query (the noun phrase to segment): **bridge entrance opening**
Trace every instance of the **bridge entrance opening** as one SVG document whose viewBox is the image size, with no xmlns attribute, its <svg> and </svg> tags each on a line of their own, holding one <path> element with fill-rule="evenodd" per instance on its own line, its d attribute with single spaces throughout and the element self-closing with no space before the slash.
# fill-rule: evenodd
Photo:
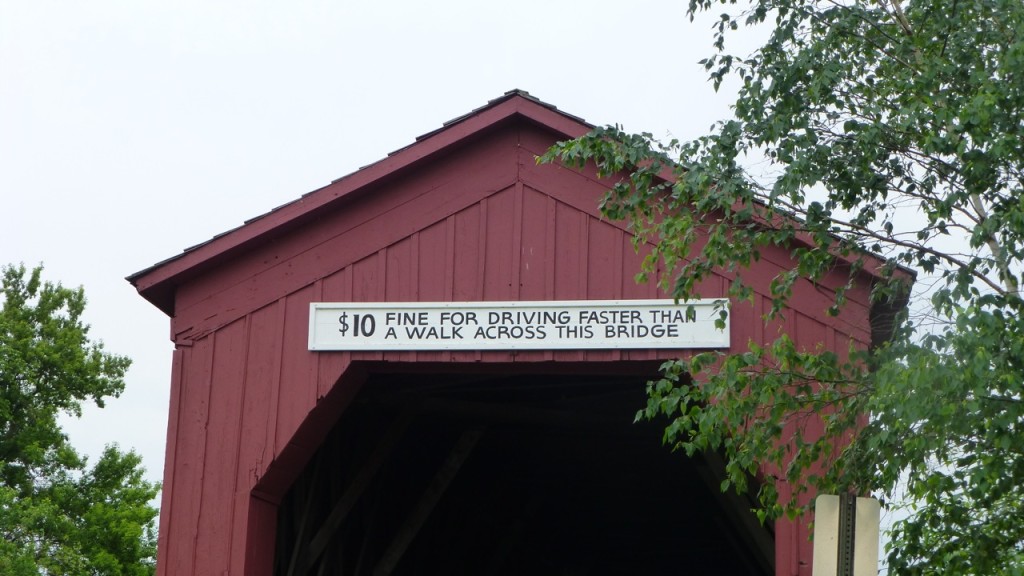
<svg viewBox="0 0 1024 576">
<path fill-rule="evenodd" d="M 774 545 L 772 531 L 757 524 L 746 497 L 719 492 L 720 471 L 715 457 L 688 458 L 661 445 L 662 423 L 633 422 L 636 411 L 645 404 L 645 378 L 610 375 L 458 374 L 393 373 L 372 375 L 281 502 L 277 532 L 276 575 L 461 575 L 774 574 Z"/>
</svg>

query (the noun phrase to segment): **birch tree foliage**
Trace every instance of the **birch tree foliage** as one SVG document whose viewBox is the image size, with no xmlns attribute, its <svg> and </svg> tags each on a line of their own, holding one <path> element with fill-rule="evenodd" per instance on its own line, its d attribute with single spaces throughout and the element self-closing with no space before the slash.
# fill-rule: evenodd
<svg viewBox="0 0 1024 576">
<path fill-rule="evenodd" d="M 94 402 L 102 407 L 104 399 L 119 395 L 124 387 L 123 377 L 131 361 L 125 357 L 112 354 L 88 337 L 89 327 L 81 320 L 86 301 L 82 288 L 70 289 L 42 279 L 40 267 L 30 271 L 19 265 L 0 268 L 0 513 L 0 574 L 15 576 L 59 575 L 64 576 L 144 576 L 154 573 L 156 509 L 150 504 L 159 487 L 145 480 L 140 458 L 133 452 L 124 452 L 110 445 L 93 465 L 75 451 L 57 420 L 61 413 L 80 415 L 83 402 Z"/>
<path fill-rule="evenodd" d="M 795 282 L 843 270 L 849 278 L 826 313 L 839 314 L 860 271 L 885 257 L 871 300 L 900 304 L 911 288 L 900 268 L 918 274 L 908 313 L 897 319 L 888 342 L 850 355 L 799 351 L 785 335 L 736 355 L 707 353 L 663 365 L 663 378 L 649 386 L 649 403 L 637 417 L 669 417 L 665 441 L 688 454 L 717 449 L 726 455 L 728 477 L 722 488 L 746 489 L 750 477 L 770 471 L 759 489 L 762 519 L 801 512 L 802 490 L 874 492 L 891 504 L 903 486 L 911 515 L 894 526 L 887 549 L 892 574 L 1019 574 L 1024 572 L 1024 381 L 1024 321 L 1020 291 L 1024 254 L 1024 4 L 1017 0 L 689 0 L 689 13 L 721 13 L 707 58 L 701 61 L 716 89 L 726 80 L 740 84 L 732 119 L 715 124 L 709 134 L 693 141 L 660 143 L 647 134 L 628 134 L 618 127 L 599 128 L 584 137 L 557 145 L 540 160 L 581 166 L 591 161 L 606 178 L 626 174 L 601 203 L 606 217 L 628 220 L 640 241 L 655 244 L 639 278 L 664 270 L 658 279 L 681 301 L 699 297 L 696 288 L 715 268 L 739 272 L 728 293 L 737 302 L 753 296 L 741 273 L 770 245 L 786 249 L 797 265 L 772 279 L 768 320 L 784 314 Z M 751 55 L 731 54 L 729 39 L 749 26 L 767 27 L 769 39 Z M 823 438 L 793 434 L 794 423 L 816 413 L 826 425 Z M 743 167 L 761 157 L 756 178 Z M 780 494 L 772 476 L 795 488 Z"/>
</svg>

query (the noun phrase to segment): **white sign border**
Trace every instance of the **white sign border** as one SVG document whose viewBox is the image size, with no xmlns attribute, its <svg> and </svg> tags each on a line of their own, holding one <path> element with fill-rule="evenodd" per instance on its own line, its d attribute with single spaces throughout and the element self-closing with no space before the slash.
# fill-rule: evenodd
<svg viewBox="0 0 1024 576">
<path fill-rule="evenodd" d="M 645 349 L 687 350 L 696 349 L 725 349 L 731 346 L 731 307 L 728 298 L 704 298 L 676 304 L 672 299 L 602 300 L 487 301 L 455 302 L 310 302 L 308 350 L 313 352 L 344 351 L 480 351 Z M 715 337 L 671 345 L 653 345 L 648 341 L 632 344 L 628 342 L 604 346 L 581 346 L 579 341 L 558 341 L 520 340 L 513 342 L 497 341 L 491 346 L 481 345 L 482 341 L 474 341 L 475 345 L 467 345 L 466 341 L 431 340 L 415 347 L 399 346 L 389 347 L 356 345 L 344 348 L 316 343 L 316 312 L 321 309 L 340 308 L 347 310 L 387 310 L 448 309 L 467 310 L 482 309 L 551 308 L 567 309 L 578 308 L 625 308 L 651 306 L 696 307 L 699 315 L 701 307 L 716 316 L 703 322 L 715 322 L 719 303 L 727 313 L 726 324 L 724 330 L 711 326 Z"/>
</svg>

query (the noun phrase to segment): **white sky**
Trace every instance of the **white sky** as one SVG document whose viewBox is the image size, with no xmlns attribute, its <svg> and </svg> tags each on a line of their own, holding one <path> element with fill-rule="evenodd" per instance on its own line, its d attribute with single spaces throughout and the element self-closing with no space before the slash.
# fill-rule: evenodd
<svg viewBox="0 0 1024 576">
<path fill-rule="evenodd" d="M 715 94 L 697 61 L 711 51 L 710 18 L 690 25 L 683 1 L 523 1 L 501 5 L 478 1 L 388 2 L 302 1 L 0 0 L 0 263 L 46 264 L 46 278 L 86 289 L 91 335 L 134 361 L 123 397 L 65 424 L 75 446 L 94 455 L 112 441 L 141 452 L 150 479 L 162 480 L 171 354 L 168 318 L 138 295 L 123 278 L 343 176 L 515 87 L 596 124 L 621 123 L 629 130 L 682 139 L 696 137 L 728 112 L 729 97 Z"/>
</svg>

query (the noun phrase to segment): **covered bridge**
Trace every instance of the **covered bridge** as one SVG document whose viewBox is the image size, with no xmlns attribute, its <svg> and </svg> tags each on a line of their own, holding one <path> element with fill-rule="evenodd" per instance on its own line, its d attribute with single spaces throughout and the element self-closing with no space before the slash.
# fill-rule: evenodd
<svg viewBox="0 0 1024 576">
<path fill-rule="evenodd" d="M 763 528 L 752 515 L 748 498 L 718 491 L 722 466 L 714 455 L 690 459 L 661 447 L 659 426 L 631 422 L 660 363 L 697 346 L 744 349 L 748 341 L 766 342 L 785 330 L 800 346 L 845 350 L 850 340 L 865 347 L 873 340 L 867 276 L 840 317 L 824 315 L 831 297 L 828 288 L 803 281 L 784 322 L 762 322 L 770 276 L 792 264 L 785 251 L 769 252 L 748 273 L 759 294 L 752 303 L 732 303 L 728 332 L 664 345 L 672 329 L 663 327 L 659 346 L 622 345 L 643 322 L 633 302 L 664 298 L 653 284 L 637 285 L 633 279 L 642 262 L 623 223 L 601 219 L 597 202 L 610 186 L 592 171 L 537 164 L 534 159 L 555 142 L 585 134 L 592 126 L 520 91 L 511 91 L 377 162 L 129 278 L 140 294 L 170 316 L 174 355 L 158 560 L 158 575 L 660 574 L 809 575 L 811 549 L 804 522 L 781 521 Z M 438 315 L 448 308 L 416 309 L 419 302 L 451 303 L 469 332 L 468 313 L 495 314 L 490 346 L 460 346 L 451 314 L 422 347 L 376 343 L 386 328 L 430 330 L 421 314 Z M 592 303 L 607 315 L 594 317 L 593 331 L 619 338 L 593 346 L 577 346 L 584 328 L 545 328 L 565 339 L 549 347 L 508 345 L 516 324 L 523 339 L 533 314 L 573 314 Z M 325 310 L 333 337 L 341 333 L 352 346 L 323 344 L 311 319 L 313 303 L 342 304 Z M 721 298 L 731 277 L 725 272 L 703 286 L 703 296 Z M 517 308 L 515 303 L 556 303 L 564 308 Z M 378 303 L 376 308 L 343 307 L 348 303 Z"/>
</svg>

